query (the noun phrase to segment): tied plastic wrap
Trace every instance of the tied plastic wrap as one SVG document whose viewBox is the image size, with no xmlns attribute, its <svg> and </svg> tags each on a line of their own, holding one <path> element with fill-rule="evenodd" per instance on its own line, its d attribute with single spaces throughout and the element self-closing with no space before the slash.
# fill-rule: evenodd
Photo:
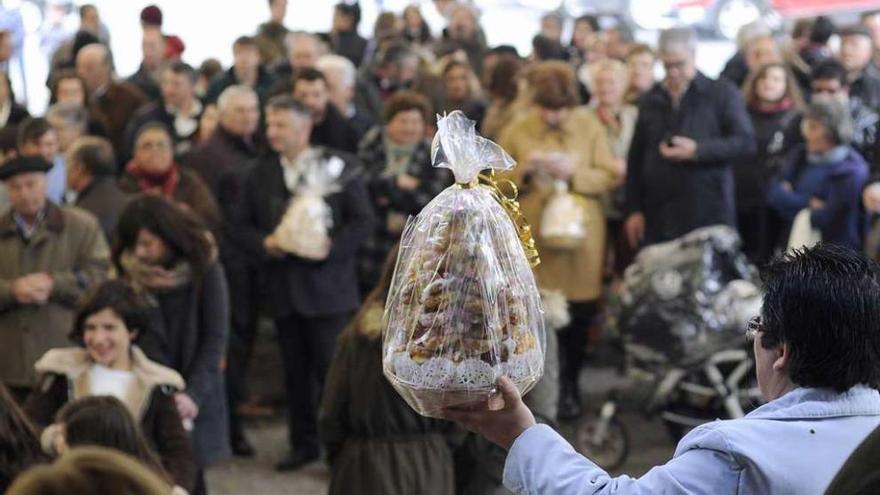
<svg viewBox="0 0 880 495">
<path fill-rule="evenodd" d="M 625 272 L 618 316 L 618 326 L 630 354 L 641 361 L 661 365 L 684 366 L 701 362 L 715 352 L 743 345 L 745 328 L 749 318 L 759 314 L 761 302 L 755 271 L 740 250 L 740 241 L 736 232 L 728 226 L 712 226 L 695 230 L 681 238 L 644 248 Z"/>
<path fill-rule="evenodd" d="M 286 252 L 308 259 L 322 259 L 326 253 L 326 247 L 330 242 L 330 231 L 333 226 L 332 210 L 323 198 L 342 189 L 337 181 L 344 167 L 344 163 L 340 158 L 333 156 L 323 160 L 318 150 L 311 149 L 297 160 L 297 168 L 300 172 L 300 180 L 288 207 L 275 231 L 280 248 Z"/>
<path fill-rule="evenodd" d="M 573 249 L 582 245 L 587 234 L 586 229 L 587 221 L 584 204 L 584 199 L 577 195 L 569 192 L 566 182 L 557 180 L 554 184 L 554 192 L 543 209 L 540 232 L 542 244 L 548 248 L 565 249 Z"/>
<path fill-rule="evenodd" d="M 425 416 L 438 416 L 442 409 L 487 400 L 495 391 L 495 381 L 499 375 L 508 375 L 525 395 L 543 374 L 545 335 L 539 294 L 521 235 L 494 188 L 478 181 L 480 171 L 487 168 L 505 170 L 514 167 L 514 161 L 497 145 L 476 135 L 473 122 L 465 118 L 460 111 L 438 120 L 438 131 L 432 149 L 433 165 L 452 169 L 458 183 L 440 193 L 415 217 L 409 220 L 402 236 L 398 258 L 384 313 L 383 369 L 389 381 L 414 410 Z"/>
</svg>

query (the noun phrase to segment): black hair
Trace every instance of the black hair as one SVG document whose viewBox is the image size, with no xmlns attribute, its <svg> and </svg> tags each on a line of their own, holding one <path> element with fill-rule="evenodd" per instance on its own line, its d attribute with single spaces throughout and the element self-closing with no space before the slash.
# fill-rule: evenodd
<svg viewBox="0 0 880 495">
<path fill-rule="evenodd" d="M 773 261 L 764 270 L 762 274 L 765 285 L 762 314 L 764 328 L 760 336 L 760 343 L 766 350 L 782 344 L 788 344 L 790 351 L 787 373 L 792 382 L 801 387 L 831 388 L 841 393 L 858 384 L 880 389 L 880 271 L 880 266 L 875 262 L 845 247 L 834 245 L 819 245 L 795 251 Z"/>
<path fill-rule="evenodd" d="M 340 13 L 352 19 L 353 27 L 355 31 L 361 20 L 361 10 L 358 2 L 352 4 L 344 2 L 340 2 L 335 5 L 335 10 Z"/>
<path fill-rule="evenodd" d="M 121 260 L 123 254 L 134 248 L 140 231 L 144 229 L 158 237 L 166 244 L 172 255 L 168 267 L 172 266 L 174 261 L 181 260 L 188 261 L 196 275 L 203 275 L 213 259 L 213 245 L 208 235 L 208 230 L 194 214 L 180 207 L 161 196 L 150 194 L 143 194 L 130 201 L 120 216 L 115 233 L 112 254 L 114 265 L 119 273 L 125 273 Z"/>
<path fill-rule="evenodd" d="M 417 54 L 413 50 L 408 44 L 401 42 L 396 42 L 388 45 L 379 53 L 377 65 L 381 67 L 389 65 L 401 66 L 409 59 L 417 58 Z"/>
<path fill-rule="evenodd" d="M 593 32 L 597 33 L 601 31 L 601 27 L 597 16 L 587 14 L 589 15 L 583 15 L 575 19 L 574 24 L 585 22 L 590 26 Z"/>
<path fill-rule="evenodd" d="M 826 44 L 833 35 L 835 31 L 835 26 L 829 18 L 824 16 L 819 16 L 814 21 L 811 28 L 809 40 L 813 43 L 822 44 L 822 45 Z"/>
<path fill-rule="evenodd" d="M 106 309 L 112 310 L 124 323 L 129 333 L 138 332 L 133 341 L 139 340 L 148 330 L 150 324 L 147 300 L 123 279 L 114 279 L 103 282 L 88 293 L 79 305 L 72 330 L 69 335 L 69 339 L 78 344 L 83 346 L 83 336 L 85 329 L 85 322 L 91 316 Z"/>
<path fill-rule="evenodd" d="M 177 75 L 184 75 L 189 80 L 191 84 L 196 84 L 198 77 L 198 73 L 193 67 L 186 63 L 181 61 L 174 61 L 165 66 L 163 70 L 168 70 Z"/>
<path fill-rule="evenodd" d="M 820 62 L 814 66 L 811 75 L 811 81 L 828 80 L 835 80 L 839 81 L 842 87 L 849 87 L 848 77 L 848 73 L 846 69 L 841 63 L 834 59 L 827 59 Z"/>
<path fill-rule="evenodd" d="M 505 44 L 496 46 L 488 50 L 487 55 L 492 54 L 502 56 L 511 56 L 519 58 L 520 56 L 515 46 Z"/>
<path fill-rule="evenodd" d="M 327 84 L 326 77 L 321 71 L 315 68 L 311 67 L 307 67 L 297 71 L 293 78 L 292 84 L 295 88 L 296 83 L 301 80 L 309 82 L 323 81 L 325 85 Z"/>
<path fill-rule="evenodd" d="M 290 111 L 295 113 L 300 116 L 311 118 L 311 112 L 305 105 L 288 94 L 280 94 L 270 98 L 265 106 L 265 110 L 267 113 L 271 111 Z"/>
<path fill-rule="evenodd" d="M 235 39 L 233 43 L 233 50 L 234 50 L 240 47 L 246 46 L 254 48 L 258 48 L 258 43 L 255 37 L 244 35 L 246 36 L 241 36 Z"/>
</svg>

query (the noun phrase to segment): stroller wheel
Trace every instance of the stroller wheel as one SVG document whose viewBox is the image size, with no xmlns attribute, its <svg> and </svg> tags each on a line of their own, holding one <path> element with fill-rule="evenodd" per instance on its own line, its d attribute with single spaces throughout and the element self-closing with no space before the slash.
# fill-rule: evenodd
<svg viewBox="0 0 880 495">
<path fill-rule="evenodd" d="M 575 436 L 575 448 L 583 455 L 607 471 L 619 468 L 628 456 L 629 440 L 627 432 L 616 416 L 606 420 L 594 415 L 588 415 L 579 422 Z"/>
</svg>

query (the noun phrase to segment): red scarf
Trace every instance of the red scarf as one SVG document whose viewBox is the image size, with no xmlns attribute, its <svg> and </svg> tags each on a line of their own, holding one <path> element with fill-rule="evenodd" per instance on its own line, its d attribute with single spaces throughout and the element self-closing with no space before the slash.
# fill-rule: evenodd
<svg viewBox="0 0 880 495">
<path fill-rule="evenodd" d="M 176 190 L 180 180 L 179 167 L 175 161 L 163 174 L 155 174 L 145 171 L 135 160 L 131 160 L 126 166 L 126 172 L 133 176 L 137 181 L 138 187 L 141 192 L 150 193 L 158 193 L 167 198 L 171 199 Z"/>
<path fill-rule="evenodd" d="M 785 97 L 777 102 L 768 102 L 760 100 L 754 101 L 751 106 L 752 109 L 762 113 L 769 114 L 779 113 L 791 109 L 794 105 L 794 101 L 789 97 Z"/>
</svg>

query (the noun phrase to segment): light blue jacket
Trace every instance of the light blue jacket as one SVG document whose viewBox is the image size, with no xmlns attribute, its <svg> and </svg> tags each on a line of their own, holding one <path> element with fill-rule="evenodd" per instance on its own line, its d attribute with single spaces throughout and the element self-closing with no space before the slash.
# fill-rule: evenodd
<svg viewBox="0 0 880 495">
<path fill-rule="evenodd" d="M 550 495 L 635 494 L 715 494 L 798 495 L 822 494 L 847 458 L 868 434 L 880 424 L 880 392 L 858 385 L 843 394 L 824 389 L 798 388 L 756 409 L 742 419 L 716 421 L 696 428 L 681 440 L 672 459 L 667 464 L 655 467 L 638 480 L 624 475 L 613 479 L 602 469 L 576 452 L 561 436 L 545 425 L 533 426 L 519 436 L 509 451 L 504 470 L 504 485 L 515 493 Z"/>
</svg>

